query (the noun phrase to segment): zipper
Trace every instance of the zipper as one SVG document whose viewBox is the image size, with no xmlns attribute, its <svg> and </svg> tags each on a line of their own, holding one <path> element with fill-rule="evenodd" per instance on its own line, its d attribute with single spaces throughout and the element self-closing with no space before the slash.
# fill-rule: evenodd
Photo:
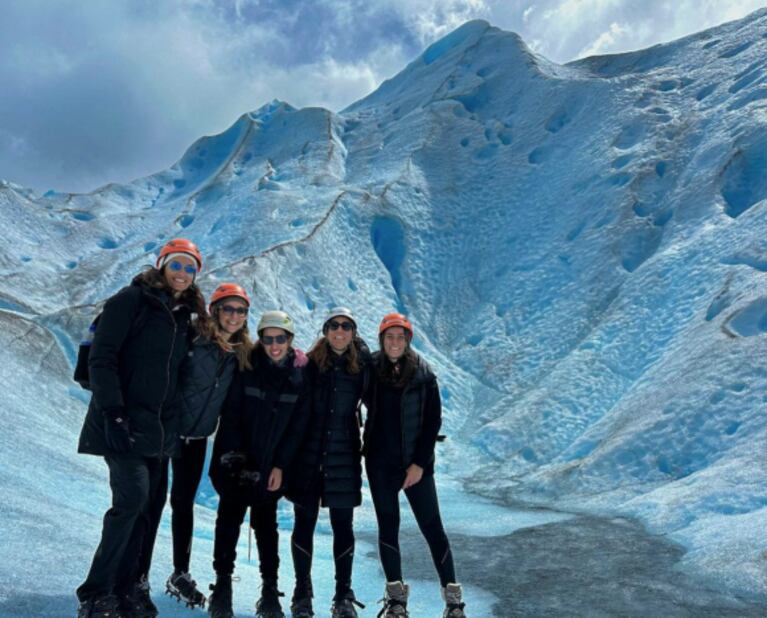
<svg viewBox="0 0 767 618">
<path fill-rule="evenodd" d="M 161 417 L 163 407 L 167 396 L 170 379 L 170 364 L 175 347 L 175 341 L 177 330 L 177 325 L 171 309 L 166 304 L 161 302 L 160 304 L 165 308 L 169 315 L 173 326 L 173 336 L 171 342 L 170 352 L 167 359 L 166 366 L 166 381 L 162 401 L 158 409 L 158 414 L 157 418 L 160 429 L 160 446 L 158 454 L 158 459 L 162 460 L 165 436 L 165 435 Z"/>
<path fill-rule="evenodd" d="M 409 383 L 403 390 L 401 398 L 400 406 L 401 436 L 401 461 L 404 466 L 406 453 L 405 448 L 405 396 L 409 389 L 410 385 Z"/>
</svg>

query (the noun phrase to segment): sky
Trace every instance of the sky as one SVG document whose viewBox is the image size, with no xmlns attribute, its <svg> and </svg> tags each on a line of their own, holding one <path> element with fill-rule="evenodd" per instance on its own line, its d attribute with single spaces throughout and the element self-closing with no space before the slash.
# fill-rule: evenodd
<svg viewBox="0 0 767 618">
<path fill-rule="evenodd" d="M 88 192 L 110 182 L 126 182 L 170 167 L 198 137 L 222 132 L 241 115 L 277 98 L 298 107 L 321 106 L 337 112 L 366 95 L 418 56 L 425 47 L 470 19 L 484 19 L 505 30 L 517 32 L 535 52 L 559 63 L 590 55 L 625 52 L 675 39 L 743 16 L 767 5 L 767 0 L 428 0 L 108 0 L 3 0 L 0 28 L 0 178 L 40 191 Z"/>
</svg>

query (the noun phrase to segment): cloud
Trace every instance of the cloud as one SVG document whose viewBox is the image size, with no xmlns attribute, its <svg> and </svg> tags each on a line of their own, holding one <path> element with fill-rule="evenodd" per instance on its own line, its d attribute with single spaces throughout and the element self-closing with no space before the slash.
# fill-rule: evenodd
<svg viewBox="0 0 767 618">
<path fill-rule="evenodd" d="M 116 0 L 84 3 L 78 0 L 6 0 L 0 25 L 0 177 L 41 190 L 87 191 L 110 181 L 124 182 L 169 167 L 199 136 L 222 131 L 243 113 L 277 97 L 298 107 L 320 105 L 336 111 L 365 96 L 421 53 L 424 48 L 468 19 L 483 18 L 504 29 L 516 31 L 538 52 L 560 63 L 582 55 L 635 49 L 681 36 L 741 16 L 765 4 L 754 0 L 649 0 L 639 3 L 622 0 Z"/>
<path fill-rule="evenodd" d="M 645 0 L 639 3 L 632 0 L 540 0 L 529 2 L 496 0 L 490 4 L 494 25 L 517 32 L 537 52 L 556 62 L 565 62 L 588 55 L 630 51 L 669 41 L 739 18 L 767 5 L 765 0 L 680 0 L 671 3 L 666 0 Z"/>
<path fill-rule="evenodd" d="M 37 2 L 12 4 L 0 25 L 0 83 L 4 83 L 4 95 L 0 100 L 0 177 L 41 190 L 86 191 L 112 180 L 123 182 L 169 167 L 197 137 L 223 130 L 242 114 L 278 97 L 298 106 L 321 105 L 337 111 L 368 93 L 401 68 L 420 50 L 418 40 L 402 26 L 396 26 L 396 13 L 381 17 L 385 24 L 402 29 L 400 36 L 345 37 L 342 27 L 328 27 L 320 37 L 311 18 L 331 20 L 328 11 L 320 11 L 295 19 L 288 10 L 256 15 L 247 13 L 251 3 L 241 3 L 233 12 L 212 2 L 118 3 Z"/>
<path fill-rule="evenodd" d="M 595 40 L 585 47 L 578 53 L 578 57 L 584 57 L 606 53 L 615 48 L 620 47 L 621 41 L 629 37 L 632 32 L 631 28 L 625 25 L 613 22 L 607 31 L 600 34 Z"/>
</svg>

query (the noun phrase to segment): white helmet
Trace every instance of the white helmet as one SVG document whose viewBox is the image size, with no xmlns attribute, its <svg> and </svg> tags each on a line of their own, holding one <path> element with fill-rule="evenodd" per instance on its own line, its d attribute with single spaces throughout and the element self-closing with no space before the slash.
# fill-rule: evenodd
<svg viewBox="0 0 767 618">
<path fill-rule="evenodd" d="M 295 335 L 294 323 L 291 317 L 285 312 L 277 310 L 263 312 L 256 330 L 260 334 L 265 328 L 279 328 L 284 330 L 290 334 Z"/>
<path fill-rule="evenodd" d="M 324 320 L 322 329 L 323 335 L 328 331 L 329 323 L 334 317 L 347 317 L 353 324 L 356 331 L 357 323 L 352 311 L 348 308 L 343 306 L 338 306 L 329 310 Z"/>
</svg>

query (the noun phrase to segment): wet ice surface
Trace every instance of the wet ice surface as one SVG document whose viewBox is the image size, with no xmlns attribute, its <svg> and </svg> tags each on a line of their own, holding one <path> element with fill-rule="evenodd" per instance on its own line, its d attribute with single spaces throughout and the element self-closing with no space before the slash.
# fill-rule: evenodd
<svg viewBox="0 0 767 618">
<path fill-rule="evenodd" d="M 453 547 L 459 580 L 464 584 L 470 617 L 604 616 L 743 617 L 767 615 L 767 597 L 737 598 L 677 568 L 685 550 L 661 537 L 650 535 L 635 521 L 620 518 L 606 519 L 534 509 L 510 508 L 464 492 L 456 482 L 438 474 L 438 487 L 444 522 Z M 47 512 L 31 496 L 26 507 L 20 501 L 2 506 L 0 561 L 6 566 L 0 578 L 0 617 L 62 617 L 74 615 L 76 604 L 73 591 L 83 578 L 100 533 L 100 516 L 108 502 L 105 467 L 94 458 L 81 458 L 95 473 L 77 482 L 83 493 L 51 495 Z M 403 497 L 401 540 L 404 577 L 411 586 L 410 615 L 416 618 L 440 616 L 442 607 L 436 573 L 408 506 Z M 360 616 L 375 616 L 384 580 L 378 561 L 375 520 L 370 499 L 366 492 L 363 506 L 355 512 L 357 540 L 353 582 L 358 598 L 368 606 Z M 315 610 L 318 616 L 327 614 L 333 591 L 332 537 L 326 510 L 322 512 L 316 533 L 314 562 Z M 158 539 L 150 581 L 161 616 L 204 616 L 203 611 L 188 609 L 161 593 L 172 567 L 169 522 L 167 510 Z M 237 617 L 253 616 L 259 581 L 255 542 L 248 562 L 248 539 L 243 526 L 238 551 L 234 600 Z M 211 565 L 214 510 L 198 507 L 191 573 L 205 590 L 213 578 Z M 284 603 L 286 614 L 293 582 L 289 540 L 292 518 L 291 504 L 280 501 L 280 588 L 286 592 Z M 24 514 L 30 507 L 44 514 L 36 522 Z M 54 469 L 49 473 L 52 484 L 61 482 Z"/>
<path fill-rule="evenodd" d="M 445 525 L 455 557 L 457 576 L 466 588 L 467 609 L 472 616 L 523 617 L 612 617 L 616 616 L 711 617 L 767 616 L 767 597 L 738 598 L 719 589 L 715 585 L 678 569 L 685 549 L 661 536 L 650 535 L 639 523 L 629 519 L 575 515 L 537 509 L 509 508 L 461 491 L 455 481 L 443 480 L 438 486 Z M 411 573 L 433 577 L 434 570 L 426 544 L 407 516 L 408 506 L 403 505 L 403 526 L 400 539 L 405 579 Z M 360 536 L 371 546 L 375 546 L 375 531 L 365 530 Z M 437 605 L 422 614 L 413 610 L 413 617 L 437 615 Z M 488 607 L 486 599 L 489 593 L 497 601 Z M 368 556 L 377 557 L 376 548 Z"/>
<path fill-rule="evenodd" d="M 616 616 L 711 617 L 762 617 L 767 615 L 767 598 L 761 597 L 747 599 L 735 597 L 711 587 L 704 581 L 686 575 L 676 568 L 684 550 L 662 538 L 650 535 L 631 520 L 576 517 L 568 520 L 520 530 L 500 537 L 484 538 L 452 533 L 451 540 L 463 582 L 491 591 L 499 600 L 490 613 L 472 612 L 475 616 L 520 617 L 612 617 Z M 413 570 L 424 570 L 430 566 L 421 539 L 409 530 L 401 540 L 404 558 Z"/>
</svg>

